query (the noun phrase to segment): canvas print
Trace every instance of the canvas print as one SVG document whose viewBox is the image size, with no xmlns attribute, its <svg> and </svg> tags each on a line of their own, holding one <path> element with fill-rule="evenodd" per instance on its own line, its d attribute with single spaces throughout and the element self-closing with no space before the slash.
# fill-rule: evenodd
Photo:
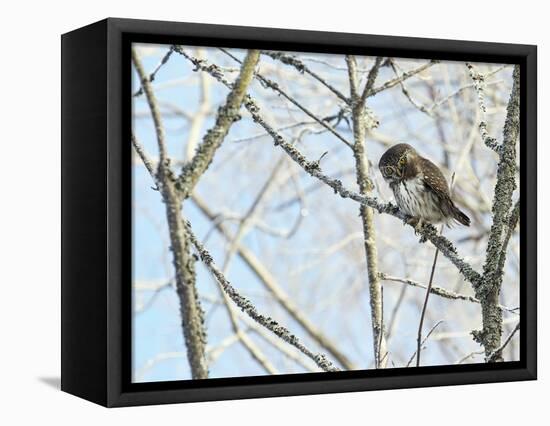
<svg viewBox="0 0 550 426">
<path fill-rule="evenodd" d="M 518 361 L 520 332 L 519 175 L 520 86 L 519 65 L 299 52 L 133 43 L 131 55 L 132 89 L 132 381 L 136 383 L 215 378 L 402 368 Z"/>
</svg>

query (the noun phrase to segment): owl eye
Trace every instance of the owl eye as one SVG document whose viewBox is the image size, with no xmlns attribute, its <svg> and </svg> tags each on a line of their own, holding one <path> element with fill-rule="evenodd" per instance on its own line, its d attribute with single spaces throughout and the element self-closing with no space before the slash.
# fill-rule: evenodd
<svg viewBox="0 0 550 426">
<path fill-rule="evenodd" d="M 391 166 L 385 166 L 383 169 L 383 175 L 386 177 L 391 177 L 396 171 L 395 167 Z"/>
<path fill-rule="evenodd" d="M 406 161 L 406 156 L 404 156 L 400 158 L 398 162 L 398 168 L 402 168 L 405 165 Z"/>
</svg>

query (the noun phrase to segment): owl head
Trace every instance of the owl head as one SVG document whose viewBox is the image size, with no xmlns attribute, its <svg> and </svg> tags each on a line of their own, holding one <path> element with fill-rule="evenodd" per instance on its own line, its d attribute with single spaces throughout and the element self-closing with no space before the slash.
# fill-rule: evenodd
<svg viewBox="0 0 550 426">
<path fill-rule="evenodd" d="M 418 155 L 413 147 L 405 143 L 401 143 L 393 146 L 384 153 L 381 158 L 378 166 L 385 180 L 389 182 L 398 181 L 404 178 L 406 167 L 410 161 L 411 161 Z"/>
</svg>

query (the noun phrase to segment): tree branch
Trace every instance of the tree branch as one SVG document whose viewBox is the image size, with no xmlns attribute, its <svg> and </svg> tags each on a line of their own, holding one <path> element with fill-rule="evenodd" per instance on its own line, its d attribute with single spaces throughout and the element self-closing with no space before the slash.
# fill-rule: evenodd
<svg viewBox="0 0 550 426">
<path fill-rule="evenodd" d="M 422 348 L 428 339 L 438 326 L 444 322 L 443 320 L 440 320 L 430 329 L 426 336 L 422 341 L 420 346 L 420 350 L 422 350 Z M 409 367 L 412 362 L 418 355 L 417 350 L 418 352 L 418 347 L 409 359 L 405 367 Z"/>
<path fill-rule="evenodd" d="M 268 330 L 260 325 L 245 314 L 246 313 L 239 312 L 240 316 L 247 324 L 253 332 L 257 334 L 262 339 L 282 354 L 300 366 L 307 372 L 313 372 L 322 371 L 311 359 L 306 357 L 294 347 L 291 347 Z"/>
<path fill-rule="evenodd" d="M 288 55 L 282 52 L 268 51 L 262 51 L 261 53 L 270 57 L 275 60 L 278 60 L 284 64 L 292 66 L 301 73 L 305 73 L 308 74 L 314 78 L 336 95 L 340 99 L 347 104 L 350 104 L 350 100 L 337 89 L 323 78 L 313 71 L 305 64 L 295 56 Z"/>
<path fill-rule="evenodd" d="M 179 298 L 183 332 L 187 350 L 187 355 L 193 379 L 203 379 L 208 377 L 208 368 L 205 354 L 206 340 L 206 333 L 204 325 L 204 313 L 201 306 L 196 286 L 195 261 L 191 255 L 182 220 L 181 201 L 176 192 L 171 171 L 169 167 L 164 136 L 164 130 L 160 116 L 156 99 L 137 53 L 132 48 L 132 61 L 140 78 L 154 122 L 159 150 L 159 157 L 158 172 L 152 175 L 158 186 L 165 204 L 167 221 L 169 230 L 173 263 L 175 271 L 177 294 Z M 136 139 L 133 138 L 134 146 L 142 158 L 146 157 L 144 151 L 139 149 Z M 152 172 L 151 161 L 145 162 L 148 170 Z"/>
<path fill-rule="evenodd" d="M 131 137 L 132 145 L 150 174 L 157 188 L 159 187 L 159 183 L 154 167 L 153 163 L 146 153 L 143 147 L 136 137 L 132 133 Z"/>
<path fill-rule="evenodd" d="M 352 147 L 351 143 L 339 133 L 331 126 L 324 120 L 320 119 L 295 99 L 289 95 L 283 90 L 280 87 L 277 83 L 269 79 L 258 73 L 255 73 L 255 76 L 264 86 L 269 88 L 282 96 L 323 127 L 335 136 L 349 147 Z M 234 56 L 225 49 L 219 49 L 240 64 L 241 61 Z"/>
<path fill-rule="evenodd" d="M 250 50 L 243 62 L 240 73 L 235 83 L 229 86 L 231 90 L 227 97 L 224 105 L 219 108 L 214 126 L 207 132 L 190 163 L 184 167 L 176 185 L 183 199 L 188 197 L 197 183 L 199 179 L 209 166 L 217 149 L 219 148 L 233 123 L 241 118 L 239 112 L 248 87 L 253 77 L 255 68 L 259 59 L 259 51 L 255 50 Z M 178 51 L 175 46 L 174 50 Z"/>
<path fill-rule="evenodd" d="M 173 52 L 173 48 L 170 48 L 166 54 L 163 57 L 157 66 L 149 76 L 147 79 L 149 83 L 152 83 L 161 67 L 167 63 L 169 59 Z M 135 97 L 137 97 L 143 94 L 143 85 L 141 85 L 139 89 L 132 95 Z"/>
<path fill-rule="evenodd" d="M 433 117 L 432 111 L 428 109 L 413 99 L 413 98 L 403 81 L 400 81 L 399 83 L 402 92 L 409 102 L 416 108 L 420 111 L 431 117 Z M 397 67 L 393 59 L 390 59 L 389 64 L 397 77 L 398 75 Z"/>
<path fill-rule="evenodd" d="M 481 300 L 482 308 L 483 330 L 473 332 L 474 339 L 483 345 L 488 362 L 502 361 L 502 356 L 491 356 L 500 346 L 502 330 L 502 313 L 499 307 L 499 295 L 501 289 L 504 263 L 500 260 L 506 236 L 504 232 L 509 222 L 512 204 L 512 195 L 517 186 L 516 179 L 516 145 L 519 133 L 520 115 L 519 103 L 520 95 L 520 67 L 516 64 L 513 74 L 513 84 L 507 108 L 507 113 L 503 133 L 503 141 L 499 149 L 499 161 L 497 171 L 497 181 L 495 186 L 492 211 L 493 222 L 487 244 L 486 257 L 481 284 L 476 290 L 476 296 Z"/>
<path fill-rule="evenodd" d="M 211 255 L 198 240 L 192 231 L 190 223 L 188 221 L 185 225 L 190 241 L 197 251 L 202 262 L 213 275 L 223 288 L 225 292 L 237 306 L 251 318 L 255 321 L 275 334 L 280 338 L 298 349 L 303 353 L 314 361 L 319 367 L 325 371 L 337 371 L 340 370 L 332 364 L 324 354 L 316 354 L 303 345 L 298 338 L 272 318 L 261 314 L 250 301 L 238 293 L 238 292 L 230 283 L 216 266 Z"/>
<path fill-rule="evenodd" d="M 429 293 L 451 300 L 461 300 L 470 302 L 480 304 L 480 300 L 472 296 L 456 293 L 441 287 L 432 285 Z M 426 290 L 429 286 L 407 278 L 402 278 L 389 275 L 385 273 L 379 273 L 380 279 L 386 281 L 400 283 Z M 502 310 L 510 313 L 517 314 L 518 309 L 505 306 L 499 305 Z"/>
<path fill-rule="evenodd" d="M 512 331 L 508 336 L 502 345 L 491 354 L 487 357 L 487 362 L 493 362 L 497 360 L 502 357 L 502 353 L 503 351 L 509 343 L 515 334 L 520 328 L 520 323 L 518 320 L 518 322 Z"/>
<path fill-rule="evenodd" d="M 238 243 L 236 246 L 237 253 L 255 275 L 266 290 L 270 292 L 283 309 L 322 347 L 326 350 L 345 368 L 349 370 L 353 370 L 357 368 L 329 337 L 324 334 L 303 312 L 292 300 L 284 290 L 277 282 L 275 278 L 254 254 L 250 249 Z M 197 194 L 193 194 L 192 199 L 200 210 L 211 220 L 215 220 L 216 216 L 209 208 L 204 201 Z M 215 225 L 221 234 L 229 241 L 234 240 L 226 227 L 221 223 L 216 221 Z"/>
<path fill-rule="evenodd" d="M 266 132 L 272 137 L 275 145 L 280 147 L 307 173 L 323 182 L 333 189 L 335 193 L 344 199 L 348 198 L 362 204 L 370 207 L 382 214 L 389 214 L 399 219 L 406 225 L 407 216 L 391 203 L 384 204 L 374 197 L 363 196 L 345 188 L 340 180 L 332 178 L 322 173 L 318 162 L 309 160 L 291 144 L 287 142 L 276 130 L 265 121 L 259 113 L 260 109 L 257 102 L 248 94 L 244 101 L 244 105 L 256 123 L 263 127 Z M 451 242 L 443 236 L 439 235 L 435 227 L 426 223 L 420 231 L 423 239 L 431 241 L 441 252 L 445 256 L 454 264 L 464 277 L 475 289 L 479 284 L 481 275 L 477 272 L 458 254 L 457 250 Z M 193 63 L 197 69 L 208 73 L 224 85 L 229 85 L 220 68 L 213 64 L 209 65 L 204 61 L 200 61 L 179 50 L 175 49 Z M 428 63 L 416 70 L 416 74 L 434 64 Z M 375 89 L 366 96 L 370 97 Z"/>
<path fill-rule="evenodd" d="M 518 199 L 515 204 L 513 209 L 510 214 L 507 225 L 507 231 L 503 240 L 501 252 L 499 257 L 499 261 L 498 270 L 503 270 L 506 258 L 507 251 L 509 242 L 513 233 L 517 226 L 519 221 L 520 211 L 520 199 Z"/>
<path fill-rule="evenodd" d="M 382 91 L 389 89 L 414 76 L 420 73 L 434 65 L 440 62 L 436 60 L 431 60 L 431 61 L 415 69 L 408 71 L 404 73 L 399 77 L 389 80 L 380 86 L 376 87 L 372 89 L 368 92 L 366 98 L 371 97 L 377 94 Z"/>
<path fill-rule="evenodd" d="M 425 316 L 430 293 L 431 293 L 436 266 L 439 253 L 439 251 L 436 247 L 433 263 L 431 269 L 428 285 L 426 290 L 424 302 L 422 306 L 421 314 L 417 334 L 417 341 L 416 362 L 416 366 L 419 367 L 420 365 L 421 350 L 422 342 L 422 330 Z"/>
<path fill-rule="evenodd" d="M 481 118 L 478 127 L 483 141 L 486 146 L 498 153 L 500 149 L 499 145 L 496 139 L 489 134 L 488 129 L 488 125 L 486 115 L 485 95 L 484 90 L 486 85 L 485 80 L 486 76 L 478 72 L 471 63 L 466 63 L 468 70 L 478 97 L 478 101 Z"/>
<path fill-rule="evenodd" d="M 378 72 L 382 63 L 382 57 L 377 57 L 374 64 L 370 70 L 367 77 L 367 81 L 364 88 L 363 92 L 359 101 L 362 106 L 364 106 L 367 98 L 372 90 L 373 86 L 378 74 Z"/>
<path fill-rule="evenodd" d="M 146 94 L 146 98 L 152 117 L 154 124 L 159 153 L 159 159 L 157 177 L 160 181 L 164 180 L 167 156 L 165 141 L 165 134 L 157 101 L 147 76 L 134 48 L 131 52 L 132 56 L 132 61 L 141 81 L 141 86 Z"/>
<path fill-rule="evenodd" d="M 359 211 L 362 223 L 367 270 L 368 274 L 369 298 L 371 313 L 371 324 L 373 335 L 373 343 L 375 368 L 385 368 L 388 360 L 387 344 L 383 328 L 383 314 L 382 291 L 380 280 L 378 274 L 378 256 L 376 242 L 376 236 L 373 217 L 374 213 L 371 207 L 364 205 L 360 205 Z M 367 81 L 362 96 L 358 96 L 356 60 L 354 56 L 346 56 L 350 87 L 354 141 L 353 150 L 355 162 L 356 178 L 360 194 L 364 196 L 373 191 L 373 185 L 369 176 L 369 168 L 365 144 L 366 134 L 368 130 L 365 109 L 366 95 L 373 85 L 381 63 L 381 58 L 377 58 L 367 77 Z"/>
<path fill-rule="evenodd" d="M 194 156 L 197 146 L 200 141 L 202 128 L 206 119 L 211 112 L 210 97 L 210 85 L 211 81 L 208 75 L 201 73 L 199 77 L 200 81 L 200 90 L 199 103 L 197 111 L 189 120 L 189 128 L 185 151 L 185 157 L 186 161 L 190 161 Z M 201 49 L 197 53 L 199 56 L 203 54 Z"/>
</svg>

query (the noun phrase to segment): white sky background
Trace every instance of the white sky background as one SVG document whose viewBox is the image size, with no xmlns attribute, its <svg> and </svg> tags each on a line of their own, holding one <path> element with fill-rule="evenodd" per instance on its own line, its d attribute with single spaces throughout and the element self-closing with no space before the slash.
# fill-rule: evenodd
<svg viewBox="0 0 550 426">
<path fill-rule="evenodd" d="M 243 119 L 236 123 L 195 190 L 214 212 L 228 219 L 243 216 L 281 157 L 283 161 L 271 189 L 260 205 L 257 226 L 249 230 L 242 243 L 255 253 L 304 313 L 324 331 L 359 368 L 372 368 L 373 362 L 366 266 L 357 203 L 340 198 L 299 169 L 269 137 L 254 137 L 264 133 L 243 110 Z M 406 142 L 441 166 L 447 177 L 456 172 L 455 199 L 473 220 L 471 228 L 458 227 L 443 231 L 478 271 L 484 259 L 497 158 L 481 141 L 477 127 L 479 121 L 477 98 L 464 63 L 444 62 L 404 82 L 415 103 L 429 108 L 460 89 L 465 88 L 434 109 L 434 119 L 418 109 L 397 86 L 368 99 L 368 104 L 381 124 L 366 140 L 367 156 L 374 166 L 389 143 Z M 134 168 L 134 379 L 138 381 L 174 380 L 190 378 L 182 335 L 178 302 L 173 288 L 168 287 L 156 294 L 151 287 L 170 282 L 173 275 L 163 203 L 137 156 Z M 217 106 L 224 100 L 228 90 L 209 77 L 204 80 L 183 57 L 174 53 L 157 74 L 153 85 L 163 113 L 169 152 L 174 164 L 185 160 L 191 131 L 189 117 L 199 109 L 201 83 L 209 89 L 208 113 L 198 131 L 198 141 L 211 125 Z M 422 356 L 422 365 L 452 364 L 480 348 L 468 333 L 481 327 L 480 307 L 469 302 L 448 300 L 431 295 L 423 334 L 439 321 L 443 321 L 433 333 Z M 394 217 L 375 215 L 380 272 L 427 283 L 434 252 L 432 244 L 419 244 L 411 229 L 403 227 Z M 340 178 L 346 187 L 356 189 L 352 151 L 346 145 L 317 125 L 304 124 L 280 131 L 289 141 L 302 136 L 297 146 L 312 161 L 327 152 L 320 165 L 326 174 Z M 337 114 L 343 103 L 310 77 L 297 73 L 295 69 L 262 56 L 259 70 L 321 118 Z M 424 290 L 406 288 L 389 340 L 390 366 L 404 366 L 416 348 L 416 334 Z M 271 315 L 303 340 L 308 347 L 321 350 L 278 305 L 236 256 L 227 273 L 229 280 L 263 312 Z M 219 348 L 232 332 L 214 281 L 198 262 L 198 287 L 206 313 L 209 349 Z M 481 72 L 497 71 L 488 79 L 487 97 L 489 132 L 500 139 L 506 105 L 511 87 L 511 66 L 475 64 Z M 312 120 L 276 94 L 253 81 L 250 91 L 259 102 L 264 116 L 277 128 Z M 218 353 L 210 366 L 211 378 L 266 374 L 237 342 Z M 349 90 L 344 58 L 340 55 L 299 54 L 300 59 L 347 95 Z M 205 244 L 220 266 L 229 246 L 193 204 L 186 201 L 184 210 L 200 239 L 210 235 Z M 517 234 L 510 244 L 501 300 L 508 307 L 519 307 L 519 255 Z M 151 156 L 157 156 L 154 130 L 143 95 L 134 101 L 134 131 Z M 434 284 L 462 294 L 473 294 L 446 258 L 440 255 Z M 249 336 L 258 344 L 280 373 L 299 373 L 307 370 L 290 360 L 252 331 Z M 217 49 L 197 49 L 190 47 L 187 51 L 224 67 L 228 78 L 234 79 L 238 64 Z M 384 322 L 388 327 L 404 285 L 384 281 Z M 169 46 L 148 46 L 138 48 L 147 72 L 153 71 Z M 376 185 L 375 195 L 388 202 L 392 197 L 375 166 L 370 174 Z M 398 73 L 417 67 L 427 60 L 397 60 Z M 383 67 L 374 87 L 396 76 L 390 67 Z M 336 126 L 339 133 L 351 142 L 352 134 L 344 119 Z M 505 336 L 520 317 L 505 312 Z M 514 340 L 504 355 L 507 360 L 518 358 L 518 348 Z M 369 70 L 374 58 L 358 58 L 359 68 Z M 223 222 L 234 232 L 238 224 L 232 219 Z M 479 362 L 482 358 L 474 356 L 465 362 Z M 271 235 L 275 231 L 288 235 L 284 238 Z M 241 58 L 243 51 L 231 50 Z M 302 204 L 295 201 L 302 194 Z"/>
</svg>

